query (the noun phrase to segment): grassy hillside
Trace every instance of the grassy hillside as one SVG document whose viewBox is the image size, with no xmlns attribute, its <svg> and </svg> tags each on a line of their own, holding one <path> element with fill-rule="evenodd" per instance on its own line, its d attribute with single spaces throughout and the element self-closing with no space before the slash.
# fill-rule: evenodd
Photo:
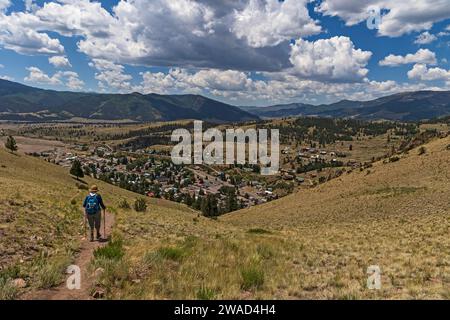
<svg viewBox="0 0 450 320">
<path fill-rule="evenodd" d="M 73 259 L 79 249 L 83 234 L 83 224 L 81 202 L 87 192 L 86 186 L 72 178 L 65 169 L 25 155 L 15 155 L 7 152 L 1 147 L 0 155 L 0 219 L 0 298 L 13 298 L 26 291 L 52 287 L 60 283 L 63 279 L 63 272 Z M 100 186 L 101 192 L 107 205 L 113 213 L 119 213 L 118 204 L 122 199 L 126 199 L 132 204 L 139 196 L 127 191 L 110 185 L 95 181 Z M 156 211 L 163 215 L 184 216 L 185 212 L 190 210 L 171 202 L 152 200 L 149 204 L 149 211 Z M 23 278 L 27 283 L 27 288 L 20 290 L 14 289 L 11 285 L 10 280 Z M 94 181 L 88 178 L 84 181 L 89 184 Z"/>
<path fill-rule="evenodd" d="M 450 137 L 429 142 L 424 153 L 414 149 L 395 162 L 376 163 L 372 168 L 348 174 L 319 186 L 267 204 L 233 213 L 216 220 L 205 219 L 186 207 L 170 202 L 152 200 L 146 213 L 138 213 L 131 209 L 118 209 L 118 203 L 125 198 L 132 203 L 136 195 L 99 182 L 106 203 L 112 204 L 116 219 L 112 243 L 93 255 L 92 268 L 102 267 L 105 271 L 95 285 L 104 289 L 106 298 L 167 299 L 349 299 L 450 298 L 450 211 L 449 207 L 450 185 Z M 86 191 L 77 189 L 76 183 L 65 170 L 41 161 L 0 151 L 0 183 L 3 191 L 0 197 L 0 237 L 2 266 L 0 291 L 3 297 L 13 297 L 18 294 L 3 280 L 21 277 L 27 280 L 29 286 L 26 290 L 56 285 L 63 279 L 62 272 L 77 251 L 82 231 L 79 203 Z M 371 265 L 379 265 L 382 271 L 382 290 L 374 291 L 366 289 L 367 269 Z"/>
<path fill-rule="evenodd" d="M 450 249 L 449 186 L 450 158 L 448 148 L 450 137 L 427 144 L 425 154 L 420 155 L 416 148 L 396 162 L 379 163 L 369 170 L 355 172 L 314 189 L 302 192 L 265 205 L 237 212 L 223 217 L 218 222 L 199 218 L 161 215 L 157 212 L 144 215 L 135 213 L 120 216 L 116 232 L 125 239 L 125 266 L 118 270 L 113 278 L 108 279 L 110 298 L 162 299 L 271 299 L 398 299 L 402 298 L 411 299 L 449 299 Z M 378 264 L 382 271 L 382 289 L 378 291 L 367 290 L 367 267 Z M 113 284 L 114 277 L 122 279 L 117 286 Z"/>
<path fill-rule="evenodd" d="M 344 176 L 311 190 L 304 191 L 265 205 L 234 213 L 224 217 L 223 221 L 244 228 L 261 228 L 274 231 L 278 235 L 282 235 L 291 245 L 289 249 L 281 252 L 285 260 L 283 275 L 271 274 L 272 279 L 289 296 L 304 298 L 370 298 L 374 297 L 395 298 L 450 298 L 450 187 L 450 137 L 426 144 L 426 153 L 421 156 L 416 148 L 396 162 L 375 164 L 373 168 Z M 366 269 L 371 265 L 381 266 L 383 288 L 379 293 L 365 290 Z"/>
</svg>

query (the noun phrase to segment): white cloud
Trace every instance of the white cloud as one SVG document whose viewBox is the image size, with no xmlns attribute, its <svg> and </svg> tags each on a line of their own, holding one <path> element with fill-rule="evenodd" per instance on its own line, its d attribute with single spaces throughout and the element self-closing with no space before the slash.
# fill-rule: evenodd
<svg viewBox="0 0 450 320">
<path fill-rule="evenodd" d="M 0 0 L 0 12 L 6 10 L 9 6 L 10 8 L 11 3 L 10 0 Z"/>
<path fill-rule="evenodd" d="M 79 75 L 75 72 L 69 71 L 67 71 L 62 73 L 62 76 L 67 78 L 66 83 L 66 85 L 69 89 L 74 90 L 82 90 L 85 84 L 80 78 L 79 80 Z"/>
<path fill-rule="evenodd" d="M 64 48 L 58 39 L 53 39 L 46 33 L 36 31 L 34 25 L 38 20 L 32 15 L 25 13 L 14 13 L 10 15 L 6 15 L 0 11 L 0 45 L 7 49 L 13 50 L 21 54 L 29 55 L 40 54 L 60 54 L 64 52 Z"/>
<path fill-rule="evenodd" d="M 59 68 L 70 67 L 72 66 L 68 58 L 64 56 L 53 56 L 48 59 L 50 64 L 51 64 L 55 67 Z"/>
<path fill-rule="evenodd" d="M 26 80 L 24 81 L 40 84 L 58 85 L 62 84 L 61 80 L 57 74 L 50 76 L 45 73 L 40 69 L 36 67 L 30 67 L 26 69 L 29 71 L 29 75 L 23 79 Z"/>
<path fill-rule="evenodd" d="M 316 10 L 326 15 L 333 16 L 338 16 L 344 20 L 348 26 L 357 24 L 366 20 L 369 16 L 369 7 L 376 6 L 387 11 L 383 17 L 379 26 L 379 34 L 384 36 L 397 37 L 408 33 L 426 30 L 430 30 L 435 23 L 450 18 L 450 7 L 447 0 L 406 0 L 398 1 L 376 0 L 365 1 L 343 0 L 324 0 L 317 6 Z"/>
<path fill-rule="evenodd" d="M 14 78 L 13 78 L 9 76 L 4 75 L 0 75 L 0 79 L 10 81 L 14 81 Z"/>
<path fill-rule="evenodd" d="M 39 68 L 35 67 L 28 67 L 29 75 L 23 79 L 26 81 L 31 83 L 55 86 L 60 86 L 64 85 L 70 89 L 75 90 L 81 90 L 84 85 L 84 81 L 80 80 L 78 74 L 72 71 L 60 71 L 51 76 L 47 74 Z"/>
<path fill-rule="evenodd" d="M 241 11 L 236 10 L 234 14 L 234 21 L 231 28 L 239 39 L 245 39 L 250 46 L 258 48 L 258 47 L 275 46 L 286 40 L 296 38 L 309 36 L 320 32 L 321 28 L 315 21 L 310 18 L 306 5 L 308 0 L 288 0 L 284 1 L 274 0 L 250 0 L 246 7 Z"/>
<path fill-rule="evenodd" d="M 437 63 L 437 61 L 435 53 L 427 49 L 420 49 L 414 54 L 408 54 L 405 56 L 395 55 L 391 54 L 386 57 L 381 61 L 379 63 L 380 66 L 386 66 L 393 67 L 405 64 L 411 64 L 415 63 L 426 64 L 432 64 L 432 65 Z"/>
<path fill-rule="evenodd" d="M 123 65 L 116 64 L 110 61 L 102 59 L 93 59 L 89 65 L 98 71 L 95 75 L 95 79 L 99 81 L 99 87 L 104 90 L 113 89 L 122 92 L 126 92 L 132 90 L 132 86 L 130 81 L 134 78 L 131 75 L 123 73 L 125 68 Z"/>
<path fill-rule="evenodd" d="M 354 82 L 363 80 L 367 75 L 369 70 L 365 67 L 373 54 L 369 51 L 363 51 L 360 49 L 356 49 L 350 38 L 346 37 L 335 37 L 328 39 L 322 39 L 312 42 L 299 39 L 291 48 L 290 60 L 293 65 L 292 72 L 301 78 L 305 79 Z"/>
<path fill-rule="evenodd" d="M 435 35 L 431 34 L 427 31 L 422 33 L 416 38 L 417 39 L 413 42 L 416 44 L 422 45 L 427 44 L 429 44 L 437 40 L 437 37 Z"/>
<path fill-rule="evenodd" d="M 47 32 L 51 31 L 67 37 L 81 37 L 77 44 L 79 51 L 85 53 L 91 58 L 110 60 L 120 64 L 128 64 L 154 66 L 217 68 L 227 69 L 277 71 L 289 66 L 288 56 L 285 48 L 252 48 L 244 39 L 240 39 L 231 31 L 234 19 L 235 10 L 242 12 L 249 0 L 231 3 L 227 0 L 210 1 L 202 0 L 157 0 L 147 1 L 143 0 L 121 1 L 112 9 L 112 13 L 103 8 L 100 2 L 92 2 L 88 0 L 72 1 L 65 0 L 56 2 L 47 2 L 40 6 L 34 5 L 31 11 L 18 13 L 0 14 L 0 30 L 8 30 L 0 33 L 0 45 L 23 54 L 37 54 L 62 55 L 64 49 L 57 39 L 52 39 Z M 288 37 L 298 23 L 294 21 L 289 22 L 278 19 L 276 37 Z"/>
<path fill-rule="evenodd" d="M 344 99 L 359 100 L 368 100 L 395 93 L 425 89 L 427 86 L 423 84 L 400 84 L 391 80 L 379 82 L 366 80 L 358 83 L 330 83 L 313 80 L 303 80 L 291 74 L 265 73 L 265 80 L 254 80 L 246 73 L 236 71 L 206 70 L 201 70 L 190 72 L 184 69 L 173 69 L 166 73 L 159 72 L 155 73 L 149 72 L 142 73 L 143 81 L 139 86 L 133 87 L 133 91 L 141 92 L 146 94 L 151 93 L 169 94 L 180 93 L 203 94 L 211 95 L 217 98 L 223 98 L 229 101 L 234 101 L 238 100 L 250 105 L 256 101 L 263 101 L 264 104 L 300 101 L 308 103 L 327 102 L 333 102 Z"/>
<path fill-rule="evenodd" d="M 408 73 L 408 78 L 415 80 L 428 81 L 438 81 L 442 80 L 446 81 L 450 81 L 450 70 L 446 70 L 438 67 L 434 68 L 429 68 L 423 64 L 416 64 Z"/>
<path fill-rule="evenodd" d="M 0 64 L 0 69 L 5 67 L 4 66 L 3 64 Z"/>
</svg>

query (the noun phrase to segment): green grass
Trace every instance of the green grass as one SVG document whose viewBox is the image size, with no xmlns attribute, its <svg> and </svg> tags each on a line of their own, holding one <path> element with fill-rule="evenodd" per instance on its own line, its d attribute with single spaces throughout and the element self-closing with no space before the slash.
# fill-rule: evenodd
<svg viewBox="0 0 450 320">
<path fill-rule="evenodd" d="M 197 291 L 196 296 L 196 298 L 199 300 L 214 300 L 216 295 L 215 290 L 209 288 L 205 286 L 203 286 Z"/>
<path fill-rule="evenodd" d="M 108 243 L 106 246 L 102 247 L 96 249 L 93 254 L 96 259 L 98 258 L 102 258 L 114 260 L 121 260 L 125 253 L 123 246 L 123 243 L 121 239 L 117 239 L 119 240 L 114 240 Z"/>
<path fill-rule="evenodd" d="M 58 286 L 63 280 L 63 276 L 66 269 L 71 263 L 71 258 L 69 255 L 65 255 L 50 257 L 46 255 L 42 255 L 37 259 L 36 259 L 33 265 L 34 274 L 35 282 L 36 287 L 40 289 L 47 289 Z"/>
<path fill-rule="evenodd" d="M 11 279 L 4 278 L 0 278 L 0 300 L 14 300 L 17 296 L 18 292 L 17 288 L 13 284 Z"/>
<path fill-rule="evenodd" d="M 156 253 L 156 254 L 164 259 L 166 259 L 176 261 L 181 261 L 185 255 L 185 251 L 181 248 L 173 247 L 163 247 L 159 249 L 158 249 Z"/>
<path fill-rule="evenodd" d="M 259 267 L 254 265 L 241 269 L 241 276 L 242 280 L 241 287 L 244 290 L 259 289 L 263 286 L 265 279 L 264 271 Z"/>
</svg>

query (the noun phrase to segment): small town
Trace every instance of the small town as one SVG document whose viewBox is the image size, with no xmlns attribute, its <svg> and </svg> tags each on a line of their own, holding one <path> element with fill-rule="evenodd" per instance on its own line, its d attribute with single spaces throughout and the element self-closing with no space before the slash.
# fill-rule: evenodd
<svg viewBox="0 0 450 320">
<path fill-rule="evenodd" d="M 137 193 L 154 198 L 164 198 L 168 200 L 184 203 L 202 212 L 208 216 L 215 216 L 240 209 L 262 204 L 279 198 L 291 193 L 297 188 L 309 188 L 343 174 L 345 167 L 358 168 L 361 164 L 351 160 L 344 162 L 339 158 L 345 158 L 346 154 L 339 152 L 331 152 L 310 147 L 304 147 L 297 149 L 289 147 L 285 147 L 280 151 L 284 159 L 284 165 L 276 176 L 265 178 L 259 174 L 259 165 L 212 166 L 206 165 L 177 165 L 173 164 L 167 152 L 150 149 L 141 149 L 134 152 L 125 149 L 117 151 L 106 145 L 101 145 L 89 148 L 89 146 L 76 144 L 70 150 L 57 148 L 30 154 L 62 167 L 71 168 L 79 166 L 80 170 L 79 177 L 89 176 Z M 202 199 L 211 199 L 213 209 L 208 212 L 202 206 Z M 326 175 L 321 170 L 326 168 L 340 168 Z"/>
</svg>

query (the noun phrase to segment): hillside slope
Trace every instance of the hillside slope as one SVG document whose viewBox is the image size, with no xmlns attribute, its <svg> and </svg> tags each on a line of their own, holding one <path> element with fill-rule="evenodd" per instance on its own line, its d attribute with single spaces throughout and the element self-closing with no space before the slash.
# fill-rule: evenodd
<svg viewBox="0 0 450 320">
<path fill-rule="evenodd" d="M 0 148 L 0 217 L 0 299 L 17 297 L 24 292 L 53 287 L 62 282 L 65 269 L 73 261 L 79 250 L 83 237 L 83 221 L 81 207 L 81 202 L 87 191 L 78 187 L 81 183 L 72 178 L 64 168 L 22 154 L 14 155 Z M 189 208 L 163 200 L 148 200 L 149 212 L 153 212 L 154 216 L 165 217 L 168 224 L 183 221 L 189 216 L 197 216 Z M 103 197 L 110 213 L 120 216 L 123 210 L 118 208 L 118 202 L 125 198 L 131 204 L 140 196 L 122 189 L 95 180 L 99 186 Z M 15 279 L 24 279 L 28 287 L 19 290 L 12 287 L 9 282 Z M 94 183 L 94 179 L 84 178 L 86 183 Z"/>
<path fill-rule="evenodd" d="M 155 94 L 143 95 L 138 93 L 126 94 L 106 94 L 71 92 L 64 92 L 39 89 L 0 79 L 0 120 L 31 121 L 69 120 L 73 118 L 79 118 L 91 120 L 130 121 L 166 121 L 184 119 L 195 119 L 213 122 L 235 122 L 259 119 L 257 117 L 234 106 L 223 103 L 198 95 L 159 95 Z"/>
<path fill-rule="evenodd" d="M 108 299 L 378 299 L 414 299 L 450 299 L 450 208 L 450 137 L 433 141 L 426 145 L 426 153 L 421 156 L 416 148 L 396 162 L 378 163 L 362 172 L 353 172 L 319 186 L 264 205 L 232 213 L 215 220 L 205 219 L 185 206 L 161 200 L 149 200 L 148 212 L 142 213 L 118 208 L 118 203 L 123 199 L 133 202 L 137 195 L 99 182 L 102 195 L 114 214 L 116 222 L 113 231 L 113 240 L 106 250 L 92 258 L 92 271 L 102 267 L 104 271 L 96 283 Z M 23 155 L 15 156 L 0 149 L 0 234 L 1 257 L 0 290 L 1 297 L 12 298 L 23 292 L 55 286 L 64 280 L 63 271 L 77 253 L 82 233 L 79 204 L 86 191 L 80 190 L 65 169 Z M 382 289 L 373 291 L 366 288 L 367 267 L 378 264 L 382 271 Z M 6 279 L 25 278 L 28 287 L 17 291 L 4 284 Z"/>
<path fill-rule="evenodd" d="M 297 245 L 291 252 L 292 269 L 286 272 L 298 275 L 292 279 L 300 289 L 310 293 L 316 291 L 319 297 L 334 297 L 355 298 L 361 297 L 418 298 L 450 298 L 450 292 L 450 167 L 450 137 L 433 141 L 425 146 L 427 152 L 421 156 L 416 148 L 397 162 L 377 163 L 371 169 L 346 175 L 310 190 L 306 190 L 264 205 L 229 214 L 220 220 L 241 227 L 249 227 L 276 230 Z M 364 292 L 365 271 L 369 265 L 379 265 L 382 271 L 382 290 L 378 292 Z"/>
</svg>

